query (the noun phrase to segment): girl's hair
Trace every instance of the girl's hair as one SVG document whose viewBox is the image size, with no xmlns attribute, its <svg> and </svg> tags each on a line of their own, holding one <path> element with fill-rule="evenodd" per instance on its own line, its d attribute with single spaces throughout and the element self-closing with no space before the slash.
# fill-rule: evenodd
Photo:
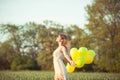
<svg viewBox="0 0 120 80">
<path fill-rule="evenodd" d="M 61 37 L 62 44 L 67 50 L 69 54 L 70 48 L 71 46 L 69 41 L 68 40 L 67 36 L 64 34 L 59 34 L 60 38 Z"/>
<path fill-rule="evenodd" d="M 64 34 L 59 34 L 60 38 L 61 36 L 62 45 L 66 47 L 66 48 L 70 48 L 70 42 L 69 44 L 68 39 L 66 35 Z"/>
</svg>

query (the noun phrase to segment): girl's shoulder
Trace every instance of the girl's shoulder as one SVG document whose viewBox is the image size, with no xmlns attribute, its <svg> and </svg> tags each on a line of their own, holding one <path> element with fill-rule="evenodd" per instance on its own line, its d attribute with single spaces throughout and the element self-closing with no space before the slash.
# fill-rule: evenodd
<svg viewBox="0 0 120 80">
<path fill-rule="evenodd" d="M 60 50 L 63 51 L 67 51 L 67 47 L 65 46 L 60 46 Z"/>
<path fill-rule="evenodd" d="M 64 46 L 60 46 L 60 50 L 61 49 L 67 48 Z"/>
</svg>

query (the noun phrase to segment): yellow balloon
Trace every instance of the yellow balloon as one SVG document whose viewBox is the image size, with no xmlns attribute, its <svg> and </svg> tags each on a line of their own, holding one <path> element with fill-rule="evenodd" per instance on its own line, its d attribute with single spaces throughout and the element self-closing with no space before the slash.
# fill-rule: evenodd
<svg viewBox="0 0 120 80">
<path fill-rule="evenodd" d="M 67 71 L 67 72 L 72 73 L 74 71 L 75 67 L 76 66 L 71 66 L 68 62 L 66 67 Z"/>
<path fill-rule="evenodd" d="M 78 51 L 80 52 L 80 56 L 85 56 L 87 54 L 88 50 L 86 47 L 80 47 Z"/>
<path fill-rule="evenodd" d="M 86 62 L 85 63 L 85 64 L 89 64 L 93 62 L 93 57 L 92 56 L 87 54 L 88 55 L 84 56 Z"/>
<path fill-rule="evenodd" d="M 70 50 L 70 54 L 73 61 L 76 61 L 77 58 L 80 57 L 80 54 L 78 50 L 76 49 L 78 48 L 73 48 Z"/>
<path fill-rule="evenodd" d="M 70 50 L 70 54 L 72 57 L 77 50 L 78 52 L 77 48 L 71 48 Z"/>
<path fill-rule="evenodd" d="M 84 57 L 79 57 L 75 62 L 77 68 L 80 68 L 84 66 L 85 62 L 85 61 Z"/>
<path fill-rule="evenodd" d="M 93 57 L 95 57 L 95 55 L 96 55 L 94 50 L 89 50 L 88 53 L 90 55 Z"/>
<path fill-rule="evenodd" d="M 73 61 L 76 61 L 80 56 L 80 54 L 77 50 L 72 57 L 71 55 Z"/>
</svg>

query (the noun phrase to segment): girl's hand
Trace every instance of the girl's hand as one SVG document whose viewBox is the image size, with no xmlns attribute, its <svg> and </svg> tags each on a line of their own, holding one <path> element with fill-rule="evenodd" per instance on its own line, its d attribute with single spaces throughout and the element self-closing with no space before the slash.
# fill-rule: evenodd
<svg viewBox="0 0 120 80">
<path fill-rule="evenodd" d="M 70 61 L 70 65 L 73 66 L 75 66 L 75 63 L 72 61 Z"/>
</svg>

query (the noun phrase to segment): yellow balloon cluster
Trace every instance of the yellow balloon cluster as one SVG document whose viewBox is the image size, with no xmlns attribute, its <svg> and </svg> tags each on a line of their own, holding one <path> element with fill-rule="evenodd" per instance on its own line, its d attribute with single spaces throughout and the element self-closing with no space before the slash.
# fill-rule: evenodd
<svg viewBox="0 0 120 80">
<path fill-rule="evenodd" d="M 75 48 L 72 48 L 70 51 L 70 53 L 71 57 L 75 64 L 75 66 L 71 66 L 71 65 L 67 63 L 66 68 L 69 73 L 73 72 L 75 68 L 75 67 L 80 68 L 84 66 L 85 64 L 89 64 L 92 63 L 95 56 L 95 54 L 94 50 L 89 50 L 85 47 L 80 47 L 79 49 Z"/>
<path fill-rule="evenodd" d="M 68 72 L 70 73 L 74 71 L 75 67 L 76 66 L 71 66 L 68 62 L 66 67 L 67 71 Z"/>
</svg>

